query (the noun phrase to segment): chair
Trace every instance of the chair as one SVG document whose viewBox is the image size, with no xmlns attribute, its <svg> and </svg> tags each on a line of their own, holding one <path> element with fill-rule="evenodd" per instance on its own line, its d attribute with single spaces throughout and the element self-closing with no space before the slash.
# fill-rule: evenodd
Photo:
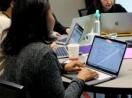
<svg viewBox="0 0 132 98">
<path fill-rule="evenodd" d="M 85 16 L 88 14 L 88 9 L 86 8 L 82 9 L 78 9 L 78 12 L 80 17 Z"/>
<path fill-rule="evenodd" d="M 93 98 L 98 98 L 97 94 L 96 96 L 97 93 L 102 94 L 104 94 L 104 98 L 132 98 L 132 88 L 120 88 L 122 87 L 118 88 L 110 87 L 106 87 L 92 86 L 89 87 L 88 85 L 85 89 L 86 89 L 91 92 L 93 92 Z"/>
<path fill-rule="evenodd" d="M 11 82 L 3 80 L 0 80 L 0 98 L 27 98 L 25 97 L 24 86 Z"/>
</svg>

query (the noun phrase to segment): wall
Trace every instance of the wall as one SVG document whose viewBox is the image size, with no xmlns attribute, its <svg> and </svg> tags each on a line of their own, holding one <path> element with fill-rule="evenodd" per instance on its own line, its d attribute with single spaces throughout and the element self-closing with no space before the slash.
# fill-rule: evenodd
<svg viewBox="0 0 132 98">
<path fill-rule="evenodd" d="M 78 13 L 78 9 L 85 8 L 85 1 L 83 0 L 50 0 L 51 4 L 52 7 L 55 14 L 57 18 L 62 24 L 66 26 L 70 26 L 71 23 L 73 18 L 75 17 L 79 17 Z"/>
<path fill-rule="evenodd" d="M 116 0 L 116 3 L 118 3 L 122 5 L 128 12 L 132 12 L 132 6 L 131 8 L 132 4 L 132 0 Z"/>
</svg>

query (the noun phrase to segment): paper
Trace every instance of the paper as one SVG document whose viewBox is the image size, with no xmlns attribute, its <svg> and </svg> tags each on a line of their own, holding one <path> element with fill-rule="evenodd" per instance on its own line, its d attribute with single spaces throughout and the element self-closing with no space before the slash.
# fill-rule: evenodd
<svg viewBox="0 0 132 98">
<path fill-rule="evenodd" d="M 132 48 L 127 48 L 125 54 L 124 58 L 127 59 L 132 59 Z"/>
</svg>

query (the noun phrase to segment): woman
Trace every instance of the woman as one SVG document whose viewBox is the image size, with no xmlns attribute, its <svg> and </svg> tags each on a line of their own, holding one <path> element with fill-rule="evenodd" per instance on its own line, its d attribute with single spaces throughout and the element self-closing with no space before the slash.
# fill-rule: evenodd
<svg viewBox="0 0 132 98">
<path fill-rule="evenodd" d="M 25 87 L 27 98 L 79 98 L 83 89 L 84 85 L 84 81 L 87 81 L 97 76 L 97 73 L 90 70 L 85 69 L 83 65 L 78 61 L 75 61 L 67 64 L 62 67 L 58 61 L 56 55 L 53 51 L 49 46 L 50 42 L 52 42 L 52 40 L 49 36 L 50 34 L 53 30 L 55 22 L 54 19 L 50 6 L 49 1 L 47 0 L 16 0 L 13 11 L 12 16 L 12 20 L 11 26 L 8 32 L 6 37 L 3 42 L 2 46 L 5 54 L 6 56 L 5 66 L 5 70 L 3 75 L 3 79 L 23 85 Z M 66 90 L 64 90 L 64 88 L 61 77 L 61 73 L 66 71 L 70 71 L 69 72 L 73 71 L 78 72 L 77 78 L 72 81 Z"/>
<path fill-rule="evenodd" d="M 15 0 L 0 0 L 0 45 L 1 45 L 2 42 L 6 35 L 8 29 L 9 29 L 11 21 L 12 11 L 13 6 L 15 2 Z M 67 34 L 69 29 L 70 28 L 67 28 L 60 24 L 58 20 L 55 18 L 56 22 L 55 20 L 54 35 L 58 37 L 61 35 L 59 34 Z M 3 73 L 4 69 L 3 70 L 4 65 L 5 57 L 3 53 L 2 52 L 1 46 L 0 48 L 0 75 Z M 50 47 L 54 47 L 53 48 L 57 45 L 53 45 L 56 43 L 54 43 L 50 45 L 52 46 Z"/>
<path fill-rule="evenodd" d="M 97 8 L 98 9 L 100 9 L 98 10 L 102 13 L 110 13 L 123 12 L 127 12 L 125 8 L 124 8 L 119 4 L 115 4 L 114 0 L 94 0 L 93 3 L 94 4 L 90 4 L 92 5 L 88 8 L 88 14 L 94 14 Z"/>
</svg>

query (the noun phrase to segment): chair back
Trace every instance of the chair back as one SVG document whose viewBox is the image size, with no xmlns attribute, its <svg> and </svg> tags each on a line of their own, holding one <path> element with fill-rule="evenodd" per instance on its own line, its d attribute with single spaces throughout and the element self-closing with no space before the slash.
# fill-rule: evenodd
<svg viewBox="0 0 132 98">
<path fill-rule="evenodd" d="M 0 80 L 0 98 L 26 98 L 25 95 L 24 86 L 11 82 L 3 80 Z"/>
<path fill-rule="evenodd" d="M 78 9 L 78 12 L 80 17 L 88 15 L 88 9 Z"/>
</svg>

